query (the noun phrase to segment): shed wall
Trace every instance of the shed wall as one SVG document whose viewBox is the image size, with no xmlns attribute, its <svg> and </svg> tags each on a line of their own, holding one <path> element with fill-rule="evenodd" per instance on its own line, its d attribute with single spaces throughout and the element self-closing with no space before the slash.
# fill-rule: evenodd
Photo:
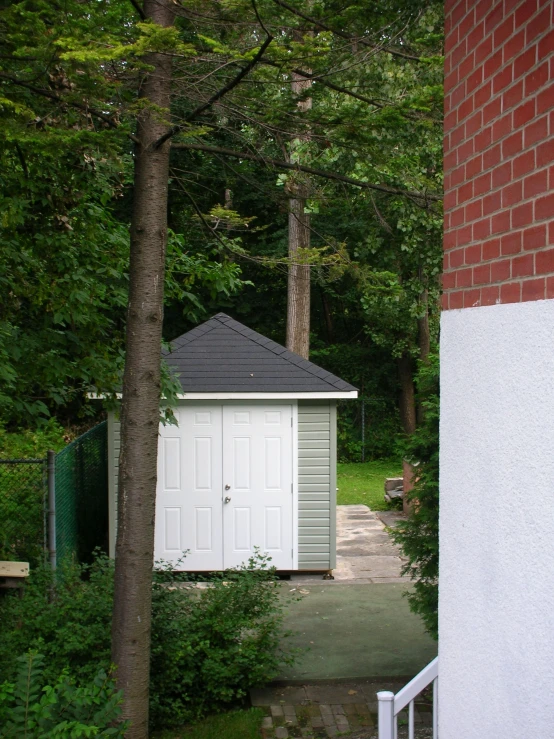
<svg viewBox="0 0 554 739">
<path fill-rule="evenodd" d="M 298 401 L 298 497 L 299 501 L 298 524 L 298 566 L 300 570 L 328 570 L 336 565 L 336 401 Z M 110 498 L 110 556 L 114 557 L 117 513 L 117 496 L 120 444 L 120 421 L 111 411 L 108 416 L 108 451 L 110 459 L 109 484 Z"/>
</svg>

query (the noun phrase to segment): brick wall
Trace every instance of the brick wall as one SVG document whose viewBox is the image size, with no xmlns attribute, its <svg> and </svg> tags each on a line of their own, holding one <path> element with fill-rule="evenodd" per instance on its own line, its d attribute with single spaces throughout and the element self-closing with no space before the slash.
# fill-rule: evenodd
<svg viewBox="0 0 554 739">
<path fill-rule="evenodd" d="M 445 210 L 443 308 L 457 308 L 554 298 L 554 0 L 445 0 L 446 43 L 445 76 Z"/>
</svg>

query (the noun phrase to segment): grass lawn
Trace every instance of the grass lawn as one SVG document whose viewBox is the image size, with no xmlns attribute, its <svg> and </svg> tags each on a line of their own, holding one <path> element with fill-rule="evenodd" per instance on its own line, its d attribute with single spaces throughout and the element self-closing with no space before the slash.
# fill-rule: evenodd
<svg viewBox="0 0 554 739">
<path fill-rule="evenodd" d="M 262 720 L 265 712 L 258 708 L 252 708 L 248 710 L 235 711 L 228 713 L 211 716 L 193 726 L 173 731 L 166 731 L 155 735 L 156 739 L 260 739 Z"/>
<path fill-rule="evenodd" d="M 337 501 L 339 505 L 363 504 L 374 510 L 386 510 L 391 507 L 384 501 L 384 478 L 402 476 L 402 463 L 396 460 L 379 460 L 365 463 L 338 463 L 337 468 Z"/>
</svg>

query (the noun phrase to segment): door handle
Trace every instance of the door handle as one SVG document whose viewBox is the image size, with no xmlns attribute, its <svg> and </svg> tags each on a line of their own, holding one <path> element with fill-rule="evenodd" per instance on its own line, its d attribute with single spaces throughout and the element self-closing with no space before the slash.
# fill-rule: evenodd
<svg viewBox="0 0 554 739">
<path fill-rule="evenodd" d="M 232 487 L 228 484 L 225 485 L 225 490 L 230 490 L 230 487 Z"/>
<path fill-rule="evenodd" d="M 231 500 L 231 498 L 227 496 L 228 497 L 225 497 L 224 501 L 226 504 L 230 502 Z"/>
</svg>

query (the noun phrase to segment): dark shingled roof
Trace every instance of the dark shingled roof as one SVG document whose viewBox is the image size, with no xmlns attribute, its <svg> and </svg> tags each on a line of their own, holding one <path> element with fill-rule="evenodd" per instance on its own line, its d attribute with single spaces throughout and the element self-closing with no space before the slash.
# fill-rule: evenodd
<svg viewBox="0 0 554 739">
<path fill-rule="evenodd" d="M 171 351 L 165 354 L 166 363 L 178 376 L 183 392 L 263 392 L 278 393 L 355 391 L 355 387 L 222 313 L 218 313 L 209 320 L 171 342 Z"/>
</svg>

